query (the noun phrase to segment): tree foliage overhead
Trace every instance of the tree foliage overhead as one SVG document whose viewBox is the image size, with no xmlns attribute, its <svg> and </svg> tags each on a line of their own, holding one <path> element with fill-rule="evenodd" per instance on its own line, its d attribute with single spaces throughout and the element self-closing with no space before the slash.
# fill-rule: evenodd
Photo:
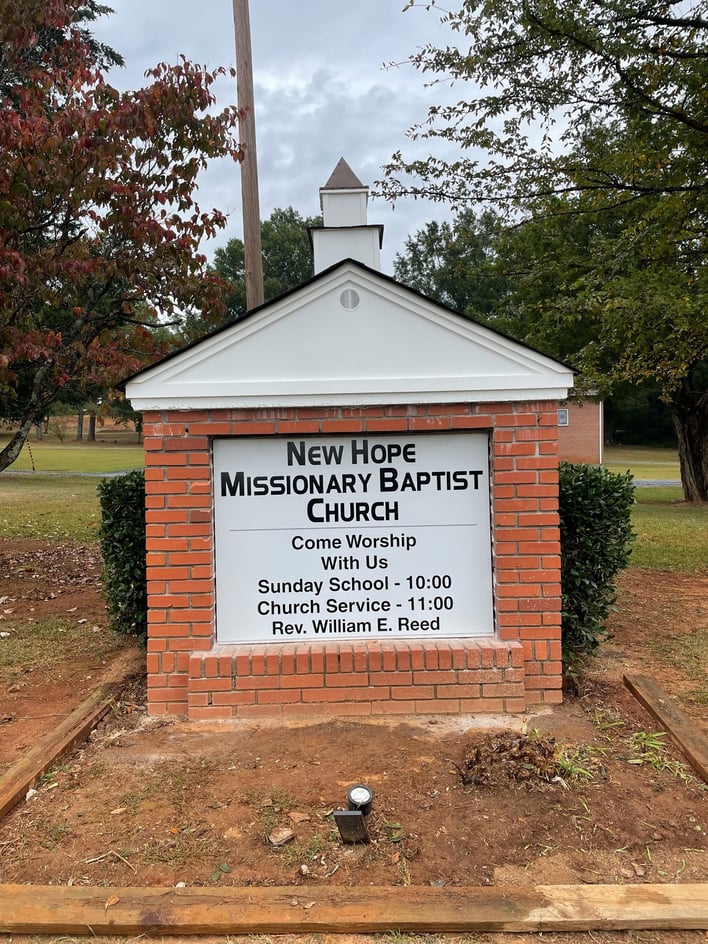
<svg viewBox="0 0 708 944">
<path fill-rule="evenodd" d="M 74 36 L 79 38 L 88 48 L 92 60 L 101 71 L 114 66 L 122 66 L 124 61 L 121 55 L 109 46 L 95 40 L 86 25 L 112 12 L 111 8 L 92 0 L 73 5 L 67 12 L 67 17 L 61 21 L 49 15 L 44 17 L 40 15 L 41 3 L 25 0 L 14 5 L 14 13 L 18 23 L 26 20 L 28 11 L 34 25 L 33 43 L 26 45 L 19 56 L 15 55 L 16 51 L 6 48 L 5 43 L 0 49 L 0 89 L 3 96 L 12 95 L 12 89 L 22 85 L 29 67 L 46 69 L 55 54 L 59 63 L 62 50 L 69 40 L 68 25 L 72 27 Z M 30 12 L 34 5 L 35 13 Z"/>
<path fill-rule="evenodd" d="M 462 97 L 452 104 L 431 107 L 427 122 L 411 130 L 411 137 L 451 142 L 463 151 L 450 160 L 433 156 L 426 160 L 406 162 L 400 151 L 387 167 L 389 196 L 416 194 L 461 205 L 472 200 L 518 203 L 565 193 L 610 193 L 621 200 L 644 194 L 705 192 L 708 115 L 706 96 L 706 39 L 708 35 L 708 3 L 704 0 L 477 0 L 466 0 L 458 10 L 440 15 L 459 42 L 441 49 L 428 44 L 410 58 L 423 73 L 433 73 L 436 81 L 462 85 Z M 412 1 L 407 6 L 436 6 Z"/>
<path fill-rule="evenodd" d="M 565 339 L 575 362 L 598 384 L 656 382 L 674 417 L 686 499 L 708 502 L 708 318 L 706 314 L 706 231 L 708 227 L 708 0 L 467 0 L 455 11 L 441 14 L 457 41 L 443 49 L 427 46 L 410 58 L 420 70 L 462 89 L 458 102 L 431 108 L 426 122 L 411 131 L 414 138 L 427 140 L 434 152 L 426 160 L 406 161 L 400 151 L 389 163 L 383 189 L 391 199 L 410 194 L 451 202 L 458 210 L 482 201 L 499 207 L 513 223 L 506 250 L 507 274 L 516 281 L 505 315 L 519 337 L 537 344 Z"/>
<path fill-rule="evenodd" d="M 38 421 L 67 384 L 124 376 L 139 365 L 136 357 L 151 350 L 153 333 L 169 318 L 181 319 L 190 309 L 218 313 L 223 304 L 217 278 L 205 278 L 206 262 L 199 242 L 226 224 L 219 210 L 202 211 L 195 199 L 196 179 L 211 157 L 242 157 L 233 133 L 239 117 L 235 107 L 214 114 L 213 84 L 221 71 L 210 72 L 182 58 L 176 66 L 160 64 L 149 72 L 149 86 L 121 94 L 105 81 L 102 69 L 113 60 L 107 48 L 92 41 L 80 19 L 102 13 L 104 8 L 77 0 L 0 0 L 0 409 L 19 418 L 19 431 L 0 455 L 0 471 L 15 459 L 32 424 Z"/>
<path fill-rule="evenodd" d="M 264 286 L 264 299 L 268 301 L 308 280 L 312 275 L 312 253 L 307 228 L 322 225 L 321 217 L 304 217 L 292 207 L 282 209 L 276 208 L 268 219 L 261 222 L 261 239 L 263 258 Z M 247 311 L 245 284 L 245 267 L 244 246 L 241 239 L 231 238 L 225 246 L 217 249 L 214 256 L 214 267 L 218 275 L 229 282 L 231 289 L 227 301 L 227 311 L 226 321 L 232 321 L 243 315 Z"/>
</svg>

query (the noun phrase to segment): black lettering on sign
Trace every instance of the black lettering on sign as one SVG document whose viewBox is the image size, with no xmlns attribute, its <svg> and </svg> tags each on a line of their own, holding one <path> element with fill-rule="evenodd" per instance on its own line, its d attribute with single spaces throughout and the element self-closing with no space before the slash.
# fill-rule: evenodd
<svg viewBox="0 0 708 944">
<path fill-rule="evenodd" d="M 321 499 L 311 499 L 307 505 L 307 516 L 310 521 L 316 523 L 385 521 L 398 520 L 398 502 L 344 502 L 338 503 L 325 501 Z"/>
<path fill-rule="evenodd" d="M 353 464 L 367 464 L 371 462 L 375 464 L 391 463 L 400 458 L 407 463 L 415 463 L 415 443 L 407 443 L 403 445 L 399 443 L 384 443 L 375 441 L 372 443 L 367 439 L 359 441 L 355 439 L 351 441 L 351 460 Z"/>
<path fill-rule="evenodd" d="M 344 446 L 340 444 L 314 445 L 308 446 L 305 440 L 298 442 L 288 441 L 286 445 L 287 463 L 290 467 L 294 462 L 301 466 L 306 464 L 315 465 L 322 465 L 341 464 Z"/>
</svg>

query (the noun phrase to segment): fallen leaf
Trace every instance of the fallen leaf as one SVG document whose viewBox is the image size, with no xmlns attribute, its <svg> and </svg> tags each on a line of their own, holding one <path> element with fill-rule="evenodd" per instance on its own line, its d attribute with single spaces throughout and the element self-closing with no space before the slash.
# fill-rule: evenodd
<svg viewBox="0 0 708 944">
<path fill-rule="evenodd" d="M 288 812 L 288 816 L 295 824 L 299 824 L 305 822 L 309 822 L 311 819 L 310 814 L 299 812 L 294 811 L 289 813 Z"/>
<path fill-rule="evenodd" d="M 124 812 L 126 812 L 127 808 L 128 807 L 119 807 L 111 811 L 110 810 L 110 815 L 118 815 Z"/>
<path fill-rule="evenodd" d="M 108 908 L 120 902 L 120 897 L 114 896 L 106 900 L 104 908 L 104 912 L 108 910 Z"/>
</svg>

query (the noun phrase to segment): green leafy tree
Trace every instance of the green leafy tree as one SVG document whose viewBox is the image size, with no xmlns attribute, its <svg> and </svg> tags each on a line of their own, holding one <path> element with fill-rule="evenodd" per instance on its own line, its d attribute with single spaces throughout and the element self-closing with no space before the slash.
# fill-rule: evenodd
<svg viewBox="0 0 708 944">
<path fill-rule="evenodd" d="M 670 409 L 661 401 L 656 383 L 650 381 L 644 384 L 618 384 L 613 390 L 612 396 L 604 403 L 604 430 L 608 442 L 626 445 L 645 445 L 668 446 L 675 445 L 674 431 Z"/>
<path fill-rule="evenodd" d="M 460 312 L 487 320 L 493 317 L 508 292 L 507 281 L 496 264 L 496 244 L 502 230 L 502 220 L 489 209 L 477 215 L 471 208 L 461 212 L 452 223 L 431 221 L 415 234 L 407 238 L 403 252 L 396 255 L 394 262 L 394 275 L 400 281 Z"/>
<path fill-rule="evenodd" d="M 679 451 L 685 499 L 700 502 L 708 498 L 708 329 L 704 264 L 695 259 L 695 240 L 684 241 L 682 217 L 670 214 L 671 197 L 645 197 L 625 206 L 607 206 L 598 214 L 596 198 L 590 211 L 586 195 L 547 200 L 547 210 L 519 226 L 509 227 L 498 245 L 498 256 L 512 286 L 506 308 L 495 324 L 522 340 L 570 362 L 582 371 L 581 386 L 626 398 L 630 389 L 652 389 L 671 412 Z"/>
<path fill-rule="evenodd" d="M 610 194 L 618 203 L 645 194 L 705 193 L 705 136 L 708 129 L 705 94 L 706 37 L 708 33 L 708 5 L 705 0 L 653 0 L 507 0 L 465 0 L 460 8 L 440 16 L 460 42 L 443 48 L 426 45 L 410 58 L 415 67 L 440 81 L 463 84 L 465 93 L 452 104 L 431 107 L 427 121 L 410 132 L 413 138 L 454 143 L 463 149 L 449 160 L 439 156 L 408 162 L 398 152 L 388 166 L 388 196 L 416 194 L 461 205 L 480 200 L 513 205 L 571 192 Z M 436 4 L 411 0 L 406 8 Z"/>
<path fill-rule="evenodd" d="M 613 385 L 609 375 L 617 358 L 597 346 L 602 322 L 593 305 L 593 298 L 584 291 L 588 279 L 593 277 L 596 267 L 603 264 L 599 258 L 605 246 L 615 246 L 627 221 L 616 208 L 599 214 L 582 212 L 581 198 L 560 197 L 546 200 L 545 212 L 502 228 L 494 245 L 495 266 L 506 277 L 508 290 L 504 306 L 497 311 L 495 326 L 557 358 L 588 371 L 578 382 L 608 395 Z M 592 351 L 595 359 L 592 371 L 582 357 Z M 621 263 L 625 268 L 631 263 L 626 252 Z M 603 277 L 609 278 L 607 270 L 603 268 Z"/>
<path fill-rule="evenodd" d="M 398 279 L 447 305 L 486 322 L 508 334 L 568 363 L 579 363 L 581 351 L 594 348 L 599 320 L 572 301 L 578 285 L 593 268 L 593 246 L 596 240 L 616 235 L 621 225 L 609 212 L 598 217 L 582 214 L 548 215 L 522 225 L 504 225 L 501 219 L 486 211 L 494 225 L 478 227 L 472 210 L 465 211 L 450 224 L 429 223 L 406 241 L 404 252 L 396 256 L 393 269 Z M 592 377 L 578 377 L 578 383 L 606 395 L 605 412 L 606 430 L 621 442 L 639 444 L 671 444 L 675 442 L 670 410 L 661 402 L 656 381 L 636 383 L 606 381 L 611 364 L 605 364 L 603 372 L 593 371 Z"/>
<path fill-rule="evenodd" d="M 220 315 L 222 289 L 217 277 L 206 274 L 206 259 L 200 249 L 201 240 L 226 224 L 220 211 L 203 211 L 194 200 L 198 175 L 211 157 L 242 157 L 233 134 L 239 117 L 235 107 L 215 114 L 212 86 L 218 75 L 182 59 L 176 66 L 158 65 L 149 74 L 150 84 L 136 91 L 120 93 L 106 82 L 102 71 L 109 54 L 77 25 L 88 10 L 99 14 L 102 8 L 73 0 L 48 0 L 41 2 L 0 1 L 0 415 L 17 417 L 17 430 L 0 454 L 0 471 L 16 459 L 32 426 L 45 416 L 68 384 L 106 386 L 165 351 L 157 328 L 183 319 L 185 312 L 204 310 L 209 318 Z M 160 311 L 161 321 L 146 315 Z"/>
<path fill-rule="evenodd" d="M 308 280 L 312 275 L 312 254 L 307 227 L 322 226 L 322 217 L 303 217 L 291 207 L 283 209 L 275 209 L 267 220 L 261 222 L 261 232 L 264 278 L 264 298 L 268 301 Z M 231 291 L 227 300 L 227 321 L 232 321 L 243 315 L 246 311 L 244 246 L 242 240 L 232 237 L 225 246 L 216 250 L 214 258 L 214 268 L 217 274 L 230 283 Z"/>
<path fill-rule="evenodd" d="M 462 206 L 481 201 L 502 206 L 517 223 L 525 222 L 528 240 L 557 245 L 556 266 L 567 269 L 562 292 L 545 312 L 540 331 L 579 332 L 576 360 L 589 376 L 606 383 L 655 381 L 674 416 L 685 498 L 697 502 L 708 501 L 708 334 L 705 245 L 708 166 L 708 109 L 705 91 L 708 25 L 708 0 L 653 0 L 575 0 L 466 0 L 458 10 L 441 15 L 459 41 L 444 48 L 424 47 L 410 60 L 421 70 L 464 85 L 465 93 L 452 104 L 435 107 L 413 136 L 456 150 L 449 160 L 437 153 L 425 160 L 406 161 L 400 152 L 389 162 L 384 189 L 389 196 L 420 195 Z M 565 234 L 574 230 L 570 217 L 581 218 L 587 247 L 584 257 L 578 254 L 579 242 L 564 243 Z M 539 270 L 551 257 L 537 256 Z M 543 275 L 535 286 L 544 294 Z"/>
</svg>

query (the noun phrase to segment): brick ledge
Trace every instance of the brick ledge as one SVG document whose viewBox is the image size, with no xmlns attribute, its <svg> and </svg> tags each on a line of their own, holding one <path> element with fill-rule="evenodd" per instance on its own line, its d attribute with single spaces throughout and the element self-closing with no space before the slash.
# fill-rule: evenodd
<svg viewBox="0 0 708 944">
<path fill-rule="evenodd" d="M 235 646 L 219 645 L 208 651 L 195 653 L 190 657 L 187 690 L 189 719 L 219 720 L 262 717 L 345 716 L 379 714 L 521 712 L 527 708 L 523 647 L 519 641 L 503 641 L 493 636 L 460 640 L 343 642 Z"/>
</svg>

